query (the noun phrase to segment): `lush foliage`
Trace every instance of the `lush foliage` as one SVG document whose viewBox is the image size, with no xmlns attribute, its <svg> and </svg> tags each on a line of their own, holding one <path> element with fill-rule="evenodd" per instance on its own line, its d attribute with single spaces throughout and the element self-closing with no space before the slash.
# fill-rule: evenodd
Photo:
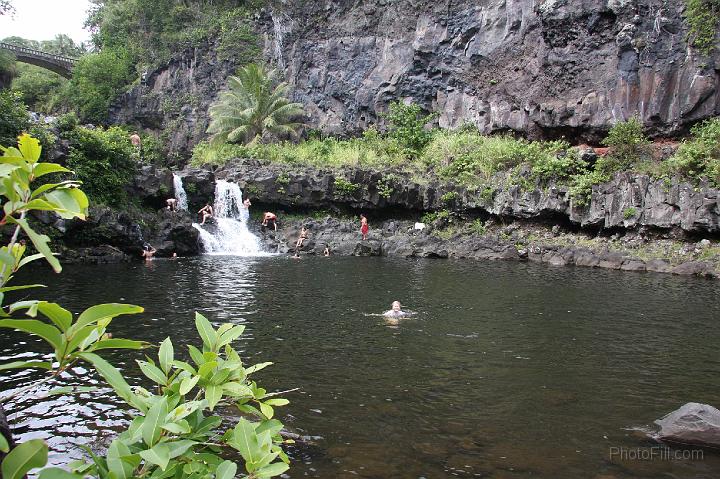
<svg viewBox="0 0 720 479">
<path fill-rule="evenodd" d="M 343 195 L 351 195 L 360 189 L 361 185 L 352 182 L 346 179 L 342 178 L 336 178 L 334 181 L 334 189 L 338 194 Z"/>
<path fill-rule="evenodd" d="M 664 166 L 664 173 L 671 175 L 678 175 L 682 177 L 699 180 L 706 177 L 714 186 L 720 186 L 720 118 L 715 118 L 699 124 L 692 128 L 691 137 L 682 143 L 674 156 L 667 161 Z"/>
<path fill-rule="evenodd" d="M 196 314 L 195 324 L 203 342 L 202 350 L 188 345 L 192 364 L 176 359 L 173 343 L 167 337 L 160 346 L 156 362 L 148 357 L 138 363 L 143 374 L 154 383 L 156 393 L 143 388 L 132 389 L 113 366 L 96 355 L 85 355 L 121 398 L 141 413 L 111 444 L 105 457 L 92 456 L 92 463 L 77 462 L 71 465 L 76 472 L 102 479 L 158 477 L 206 477 L 218 479 L 232 479 L 237 473 L 237 464 L 222 457 L 223 449 L 234 449 L 243 457 L 249 478 L 267 478 L 281 474 L 288 469 L 288 459 L 280 446 L 284 441 L 280 434 L 283 424 L 274 418 L 274 407 L 286 405 L 288 401 L 266 391 L 249 378 L 251 374 L 271 364 L 262 363 L 246 367 L 231 343 L 243 334 L 244 327 L 227 323 L 215 329 L 203 315 Z M 235 427 L 222 432 L 222 416 L 211 414 L 219 406 L 237 408 L 238 412 L 254 417 L 256 421 L 241 417 Z"/>
<path fill-rule="evenodd" d="M 712 53 L 717 44 L 717 29 L 720 22 L 720 0 L 687 0 L 687 6 L 685 16 L 689 26 L 689 40 L 694 47 L 704 54 L 708 55 Z"/>
<path fill-rule="evenodd" d="M 101 52 L 85 55 L 80 58 L 73 70 L 73 76 L 63 92 L 72 107 L 83 120 L 100 123 L 106 118 L 111 103 L 126 87 L 132 80 L 133 60 L 124 49 L 105 48 Z"/>
<path fill-rule="evenodd" d="M 647 159 L 649 155 L 649 141 L 643 132 L 643 126 L 638 118 L 633 117 L 626 121 L 617 122 L 609 131 L 607 136 L 603 141 L 604 144 L 610 147 L 609 155 L 617 164 L 613 169 L 617 170 L 622 169 L 626 169 L 639 162 Z"/>
<path fill-rule="evenodd" d="M 566 151 L 569 146 L 563 142 L 532 142 L 507 136 L 485 136 L 476 131 L 466 130 L 454 132 L 454 131 L 441 130 L 436 133 L 422 156 L 423 160 L 428 164 L 436 167 L 442 176 L 466 184 L 475 184 L 487 182 L 496 173 L 526 163 L 530 165 L 539 165 L 541 174 L 545 176 L 554 173 L 549 165 L 556 161 L 557 155 Z"/>
<path fill-rule="evenodd" d="M 436 117 L 436 114 L 431 114 L 425 115 L 419 105 L 413 103 L 407 104 L 400 102 L 392 102 L 389 107 L 389 111 L 386 116 L 388 124 L 388 137 L 393 140 L 405 150 L 407 156 L 413 157 L 417 157 L 425 147 L 431 140 L 432 134 L 425 126 Z"/>
<path fill-rule="evenodd" d="M 127 205 L 128 199 L 125 187 L 130 181 L 138 166 L 139 158 L 137 150 L 133 147 L 129 140 L 129 135 L 127 131 L 118 127 L 112 127 L 106 130 L 101 128 L 92 129 L 78 127 L 65 134 L 70 141 L 70 151 L 67 161 L 68 167 L 74 170 L 77 179 L 83 182 L 84 189 L 94 202 L 117 206 Z"/>
<path fill-rule="evenodd" d="M 168 61 L 172 53 L 216 39 L 222 60 L 231 56 L 240 64 L 251 62 L 259 58 L 260 50 L 260 41 L 250 28 L 250 14 L 263 2 L 231 0 L 202 0 L 198 1 L 154 0 L 94 0 L 95 5 L 86 23 L 94 31 L 93 40 L 97 48 L 123 50 L 129 55 L 139 74 Z"/>
<path fill-rule="evenodd" d="M 9 90 L 0 90 L 0 145 L 11 145 L 16 143 L 18 135 L 29 128 L 30 124 L 30 117 L 27 107 L 23 102 L 20 94 Z"/>
<path fill-rule="evenodd" d="M 34 210 L 50 211 L 64 218 L 85 218 L 89 202 L 76 181 L 46 183 L 33 190 L 32 183 L 50 173 L 69 173 L 63 166 L 39 161 L 41 151 L 37 140 L 23 134 L 16 148 L 2 148 L 3 155 L 0 159 L 0 195 L 4 197 L 2 223 L 15 226 L 9 244 L 0 248 L 0 328 L 8 328 L 39 337 L 51 347 L 52 360 L 13 361 L 0 364 L 0 370 L 33 368 L 47 371 L 47 376 L 0 399 L 2 404 L 13 398 L 38 393 L 41 385 L 51 379 L 62 380 L 61 374 L 78 362 L 90 364 L 135 412 L 133 422 L 111 443 L 104 457 L 95 456 L 88 448 L 91 461 L 76 461 L 70 465 L 72 472 L 53 467 L 42 469 L 40 479 L 81 479 L 88 475 L 102 479 L 135 478 L 188 478 L 233 479 L 237 472 L 237 464 L 223 458 L 224 451 L 234 449 L 242 456 L 248 478 L 258 479 L 276 476 L 286 471 L 288 459 L 280 447 L 282 423 L 273 418 L 275 408 L 289 402 L 266 391 L 250 379 L 250 375 L 271 363 L 263 363 L 246 367 L 231 343 L 242 335 L 244 327 L 226 323 L 216 330 L 204 316 L 197 314 L 195 321 L 202 343 L 202 349 L 188 346 L 193 365 L 175 358 L 174 346 L 168 337 L 160 346 L 156 360 L 138 361 L 139 368 L 155 386 L 152 392 L 142 387 L 131 388 L 117 369 L 97 353 L 109 349 L 140 349 L 146 346 L 144 342 L 113 338 L 108 333 L 109 324 L 118 316 L 143 312 L 139 306 L 115 303 L 92 306 L 76 317 L 56 303 L 28 300 L 3 305 L 5 293 L 40 286 L 36 285 L 7 286 L 15 273 L 26 264 L 44 257 L 58 273 L 62 267 L 50 249 L 48 236 L 36 233 L 28 222 L 27 214 Z M 29 471 L 45 466 L 49 447 L 40 439 L 29 440 L 11 449 L 8 439 L 0 434 L 0 452 L 7 453 L 0 466 L 3 479 L 22 479 Z M 242 417 L 232 429 L 224 430 L 221 416 L 211 414 L 219 405 L 236 407 L 239 412 L 255 417 L 256 422 Z M 92 392 L 94 388 L 61 387 L 48 394 L 69 394 L 75 392 Z M 26 256 L 26 246 L 19 240 L 22 231 L 39 253 Z M 16 319 L 23 312 L 31 318 Z"/>
<path fill-rule="evenodd" d="M 63 101 L 59 92 L 63 90 L 68 82 L 68 80 L 53 72 L 43 68 L 28 64 L 18 63 L 16 67 L 16 72 L 10 88 L 20 93 L 23 102 L 29 106 L 33 111 L 49 113 L 55 111 L 62 105 Z"/>
<path fill-rule="evenodd" d="M 229 143 L 247 143 L 268 138 L 276 139 L 293 135 L 302 124 L 296 120 L 303 114 L 302 104 L 290 102 L 286 97 L 288 88 L 286 83 L 275 84 L 274 71 L 266 72 L 263 67 L 256 64 L 250 64 L 238 70 L 237 76 L 230 76 L 228 80 L 228 91 L 222 92 L 217 100 L 209 109 L 211 121 L 207 132 L 212 134 L 211 141 L 216 144 Z"/>
</svg>

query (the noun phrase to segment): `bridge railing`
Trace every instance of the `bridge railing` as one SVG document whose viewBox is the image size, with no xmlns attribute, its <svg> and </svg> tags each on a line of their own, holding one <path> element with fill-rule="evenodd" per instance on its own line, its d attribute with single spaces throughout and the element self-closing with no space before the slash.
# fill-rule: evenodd
<svg viewBox="0 0 720 479">
<path fill-rule="evenodd" d="M 19 53 L 56 61 L 59 62 L 63 62 L 72 65 L 76 64 L 76 59 L 60 55 L 48 53 L 33 49 L 3 42 L 0 42 L 0 48 Z"/>
</svg>

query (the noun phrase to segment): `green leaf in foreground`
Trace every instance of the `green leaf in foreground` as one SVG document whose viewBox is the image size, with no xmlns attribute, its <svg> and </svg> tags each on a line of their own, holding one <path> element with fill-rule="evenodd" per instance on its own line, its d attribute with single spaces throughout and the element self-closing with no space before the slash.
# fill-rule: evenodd
<svg viewBox="0 0 720 479">
<path fill-rule="evenodd" d="M 30 470 L 44 466 L 47 462 L 48 454 L 48 448 L 44 441 L 37 439 L 24 442 L 12 450 L 3 461 L 0 470 L 3 479 L 22 479 Z"/>
</svg>

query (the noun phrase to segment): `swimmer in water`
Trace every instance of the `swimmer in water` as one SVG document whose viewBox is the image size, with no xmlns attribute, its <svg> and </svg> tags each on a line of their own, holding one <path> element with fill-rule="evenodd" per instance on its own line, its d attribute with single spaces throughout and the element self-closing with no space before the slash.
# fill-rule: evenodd
<svg viewBox="0 0 720 479">
<path fill-rule="evenodd" d="M 394 301 L 392 304 L 392 309 L 383 313 L 383 316 L 391 318 L 396 318 L 403 317 L 407 315 L 407 313 L 401 310 L 401 303 L 398 301 Z"/>
<path fill-rule="evenodd" d="M 154 254 L 156 253 L 156 249 L 149 244 L 146 243 L 143 248 L 141 255 L 144 259 L 146 261 L 152 261 L 153 259 Z"/>
</svg>

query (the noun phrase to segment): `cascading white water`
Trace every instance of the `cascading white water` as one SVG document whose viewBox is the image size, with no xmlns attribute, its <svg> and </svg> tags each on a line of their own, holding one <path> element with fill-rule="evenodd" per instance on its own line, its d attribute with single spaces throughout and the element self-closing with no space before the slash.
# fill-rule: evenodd
<svg viewBox="0 0 720 479">
<path fill-rule="evenodd" d="M 242 193 L 238 184 L 217 179 L 215 192 L 214 215 L 212 226 L 208 224 L 204 225 L 194 224 L 192 225 L 200 231 L 200 239 L 206 253 L 245 256 L 254 256 L 266 254 L 262 250 L 259 238 L 249 231 L 247 225 L 247 219 L 243 218 Z"/>
<path fill-rule="evenodd" d="M 182 179 L 178 174 L 173 174 L 173 182 L 175 199 L 177 200 L 177 210 L 188 210 L 187 194 L 183 187 L 182 183 Z"/>
</svg>

